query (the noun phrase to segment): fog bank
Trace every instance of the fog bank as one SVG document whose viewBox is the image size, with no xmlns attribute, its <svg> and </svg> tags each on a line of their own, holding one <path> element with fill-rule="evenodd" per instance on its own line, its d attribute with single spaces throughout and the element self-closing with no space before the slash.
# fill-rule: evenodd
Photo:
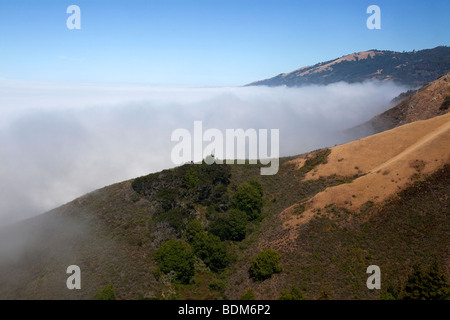
<svg viewBox="0 0 450 320">
<path fill-rule="evenodd" d="M 388 109 L 390 100 L 407 89 L 391 83 L 368 82 L 361 84 L 337 83 L 325 86 L 310 86 L 299 88 L 275 87 L 174 88 L 120 85 L 35 83 L 1 80 L 0 88 L 0 225 L 23 219 L 46 211 L 71 200 L 85 193 L 110 184 L 172 167 L 170 156 L 171 150 L 176 143 L 170 141 L 171 133 L 178 128 L 185 128 L 192 131 L 194 120 L 203 120 L 203 128 L 232 129 L 280 129 L 280 152 L 282 156 L 298 154 L 319 148 L 346 142 L 350 138 L 340 134 L 344 130 L 359 124 Z"/>
</svg>

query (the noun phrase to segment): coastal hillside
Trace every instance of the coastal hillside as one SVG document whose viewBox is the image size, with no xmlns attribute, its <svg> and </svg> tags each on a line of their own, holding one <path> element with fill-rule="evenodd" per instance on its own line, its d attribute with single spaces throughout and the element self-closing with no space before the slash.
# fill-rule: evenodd
<svg viewBox="0 0 450 320">
<path fill-rule="evenodd" d="M 291 72 L 283 73 L 271 78 L 250 83 L 249 86 L 261 85 L 270 86 L 280 86 L 284 85 L 290 87 L 314 84 L 324 85 L 336 82 L 343 81 L 350 83 L 361 82 L 368 80 L 393 81 L 412 87 L 418 87 L 435 80 L 443 74 L 450 71 L 450 47 L 444 46 L 440 46 L 435 48 L 408 52 L 399 52 L 379 50 L 371 50 L 349 54 L 333 60 L 322 62 L 312 66 L 305 66 Z"/>
<path fill-rule="evenodd" d="M 450 113 L 427 120 L 418 121 L 343 145 L 282 159 L 279 174 L 261 177 L 259 165 L 216 165 L 196 164 L 186 165 L 106 187 L 88 194 L 47 213 L 0 230 L 0 298 L 7 299 L 233 299 L 253 297 L 260 299 L 275 299 L 292 296 L 310 299 L 371 299 L 408 297 L 407 286 L 410 276 L 418 266 L 427 270 L 435 265 L 441 280 L 449 276 L 450 194 L 450 148 Z M 368 290 L 366 268 L 370 265 L 378 265 L 382 271 L 383 290 Z M 67 290 L 68 265 L 78 265 L 82 271 L 82 290 Z M 255 259 L 263 259 L 268 265 L 257 263 Z"/>
</svg>

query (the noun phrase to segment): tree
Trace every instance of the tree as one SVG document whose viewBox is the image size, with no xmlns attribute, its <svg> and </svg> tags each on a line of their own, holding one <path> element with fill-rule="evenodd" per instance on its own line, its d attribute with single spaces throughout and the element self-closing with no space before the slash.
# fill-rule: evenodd
<svg viewBox="0 0 450 320">
<path fill-rule="evenodd" d="M 176 279 L 184 283 L 189 283 L 190 279 L 194 274 L 194 264 L 195 260 L 194 255 L 190 246 L 186 243 L 181 241 L 173 240 L 169 240 L 164 243 L 161 246 L 156 252 L 156 261 L 157 261 L 161 271 L 165 273 L 168 273 L 173 270 L 176 275 Z"/>
<path fill-rule="evenodd" d="M 276 251 L 272 249 L 266 249 L 258 253 L 257 257 L 251 261 L 251 266 L 249 272 L 251 278 L 256 281 L 263 281 L 269 278 L 274 274 L 282 272 L 282 267 L 280 263 L 280 258 L 281 258 L 280 254 Z"/>
<path fill-rule="evenodd" d="M 263 204 L 263 199 L 262 188 L 258 181 L 252 181 L 250 182 L 239 185 L 233 197 L 233 206 L 238 209 L 246 213 L 248 220 L 254 220 L 260 217 Z"/>
<path fill-rule="evenodd" d="M 263 195 L 263 188 L 260 182 L 259 182 L 255 180 L 251 180 L 247 183 L 250 185 L 257 189 L 257 190 L 262 198 Z"/>
<path fill-rule="evenodd" d="M 446 275 L 441 271 L 437 263 L 433 263 L 427 270 L 423 270 L 417 267 L 416 266 L 409 276 L 406 285 L 405 284 L 403 299 L 408 300 L 445 300 L 450 298 L 449 285 Z"/>
<path fill-rule="evenodd" d="M 204 229 L 200 221 L 201 220 L 195 219 L 188 223 L 186 227 L 186 231 L 185 236 L 186 234 L 187 241 L 191 243 L 196 237 L 198 234 L 204 231 Z"/>
<path fill-rule="evenodd" d="M 292 286 L 291 290 L 287 290 L 287 289 L 282 291 L 280 296 L 279 300 L 304 300 L 306 299 L 298 288 L 294 286 Z"/>
<path fill-rule="evenodd" d="M 227 240 L 240 241 L 244 239 L 246 235 L 247 219 L 247 215 L 243 212 L 236 209 L 232 209 L 229 213 L 221 217 L 215 222 L 211 225 L 211 232 L 219 237 L 223 240 Z"/>
<path fill-rule="evenodd" d="M 225 246 L 218 237 L 205 231 L 199 231 L 192 240 L 191 243 L 194 249 L 194 254 L 201 259 L 202 259 L 206 266 L 210 268 L 214 272 L 224 269 L 228 263 L 228 254 L 227 250 Z"/>
</svg>

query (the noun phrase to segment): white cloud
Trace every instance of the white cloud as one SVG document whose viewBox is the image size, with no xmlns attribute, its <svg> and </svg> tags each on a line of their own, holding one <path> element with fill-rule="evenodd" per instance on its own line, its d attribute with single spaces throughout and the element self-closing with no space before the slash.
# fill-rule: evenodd
<svg viewBox="0 0 450 320">
<path fill-rule="evenodd" d="M 171 132 L 178 128 L 193 129 L 193 120 L 202 120 L 204 129 L 215 127 L 221 130 L 228 128 L 280 129 L 280 155 L 292 155 L 344 142 L 345 138 L 337 133 L 361 123 L 388 108 L 389 101 L 405 89 L 390 83 L 369 82 L 362 84 L 338 83 L 326 86 L 311 86 L 299 88 L 238 87 L 216 88 L 174 88 L 121 85 L 35 83 L 1 80 L 0 86 L 0 225 L 41 213 L 94 189 L 117 182 L 171 167 L 170 152 L 175 143 L 170 142 Z"/>
</svg>

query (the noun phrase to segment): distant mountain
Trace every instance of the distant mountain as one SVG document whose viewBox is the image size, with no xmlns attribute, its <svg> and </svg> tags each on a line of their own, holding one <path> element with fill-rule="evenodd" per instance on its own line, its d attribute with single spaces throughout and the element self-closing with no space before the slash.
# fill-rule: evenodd
<svg viewBox="0 0 450 320">
<path fill-rule="evenodd" d="M 280 86 L 285 85 L 291 87 L 312 84 L 328 84 L 341 81 L 352 83 L 371 79 L 375 79 L 384 81 L 389 80 L 393 80 L 399 83 L 410 86 L 415 87 L 421 86 L 436 79 L 449 71 L 450 71 L 450 47 L 446 46 L 440 46 L 435 48 L 409 52 L 401 52 L 373 50 L 350 54 L 337 59 L 319 63 L 313 66 L 307 66 L 288 73 L 282 73 L 272 78 L 258 81 L 249 84 L 246 86 L 255 86 L 259 85 L 274 86 Z"/>
</svg>

